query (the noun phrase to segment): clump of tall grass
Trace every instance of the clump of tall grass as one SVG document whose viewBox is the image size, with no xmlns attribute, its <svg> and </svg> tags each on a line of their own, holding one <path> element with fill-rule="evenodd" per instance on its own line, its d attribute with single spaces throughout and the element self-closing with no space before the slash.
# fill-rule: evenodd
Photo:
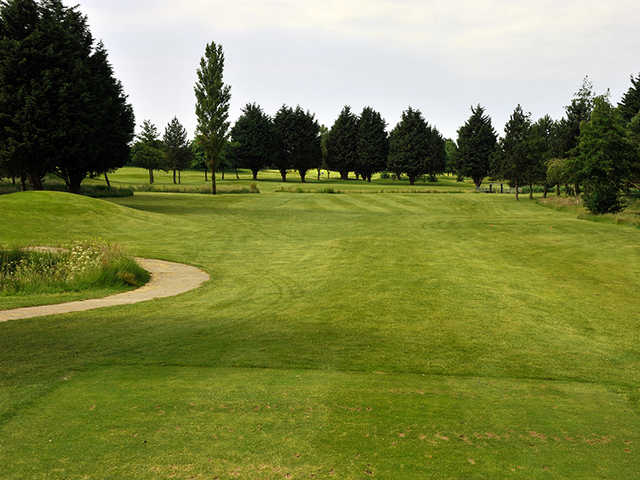
<svg viewBox="0 0 640 480">
<path fill-rule="evenodd" d="M 149 273 L 140 267 L 132 258 L 127 256 L 118 246 L 109 243 L 76 243 L 69 250 L 49 251 L 22 249 L 0 250 L 0 296 L 43 293 L 56 293 L 80 291 L 91 289 L 114 288 L 123 288 L 129 286 L 141 286 L 149 280 Z"/>
</svg>

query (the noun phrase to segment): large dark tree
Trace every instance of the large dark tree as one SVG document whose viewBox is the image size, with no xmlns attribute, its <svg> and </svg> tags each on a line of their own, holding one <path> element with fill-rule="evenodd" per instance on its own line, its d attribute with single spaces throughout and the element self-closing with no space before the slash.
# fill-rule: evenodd
<svg viewBox="0 0 640 480">
<path fill-rule="evenodd" d="M 428 125 L 419 110 L 415 110 L 410 107 L 403 112 L 401 120 L 391 132 L 389 139 L 389 150 L 388 169 L 398 175 L 402 173 L 407 173 L 411 185 L 415 184 L 415 180 L 420 176 L 425 174 L 427 170 L 427 158 L 429 153 L 428 132 Z"/>
<path fill-rule="evenodd" d="M 640 75 L 639 73 L 637 77 L 631 76 L 631 86 L 623 96 L 618 106 L 618 109 L 625 123 L 628 124 L 640 111 Z"/>
<path fill-rule="evenodd" d="M 497 140 L 497 135 L 492 125 L 491 118 L 485 112 L 484 108 L 479 105 L 471 108 L 472 114 L 465 124 L 458 131 L 458 139 L 457 143 L 458 147 L 457 161 L 458 174 L 463 177 L 471 177 L 478 189 L 481 185 L 483 180 L 489 173 L 491 168 L 493 155 L 496 148 Z"/>
<path fill-rule="evenodd" d="M 427 132 L 427 136 L 428 150 L 426 162 L 426 172 L 429 176 L 429 180 L 432 182 L 437 182 L 437 175 L 445 172 L 447 159 L 445 139 L 435 127 L 428 125 Z"/>
<path fill-rule="evenodd" d="M 134 126 L 133 112 L 120 84 L 114 77 L 104 46 L 100 43 L 95 45 L 86 18 L 74 7 L 68 8 L 59 0 L 34 1 L 30 0 L 12 0 L 0 3 L 0 128 L 2 132 L 2 159 L 28 178 L 35 189 L 43 188 L 42 180 L 47 173 L 55 173 L 64 179 L 70 191 L 77 192 L 83 179 L 88 175 L 103 173 L 123 165 L 128 157 Z"/>
<path fill-rule="evenodd" d="M 629 138 L 636 151 L 635 159 L 631 165 L 629 183 L 633 184 L 636 188 L 640 188 L 640 112 L 634 116 L 628 125 L 628 132 Z"/>
<path fill-rule="evenodd" d="M 320 127 L 313 114 L 306 112 L 299 106 L 294 109 L 283 105 L 274 118 L 274 130 L 276 138 L 276 153 L 274 157 L 274 161 L 282 176 L 282 180 L 286 181 L 287 169 L 298 170 L 302 183 L 306 183 L 306 174 L 308 170 L 319 167 L 322 163 L 322 152 L 320 132 Z"/>
<path fill-rule="evenodd" d="M 355 171 L 358 167 L 358 118 L 351 110 L 349 106 L 345 106 L 329 132 L 327 140 L 327 155 L 326 162 L 329 169 L 340 172 L 341 178 L 346 181 L 350 171 Z"/>
<path fill-rule="evenodd" d="M 198 80 L 194 88 L 196 97 L 196 113 L 198 120 L 197 133 L 200 145 L 206 154 L 212 174 L 212 193 L 216 195 L 216 169 L 222 160 L 223 152 L 228 140 L 228 133 L 229 127 L 228 116 L 231 93 L 230 86 L 223 83 L 223 74 L 225 57 L 221 46 L 212 42 L 206 46 L 205 54 L 201 59 L 199 68 L 197 72 Z"/>
<path fill-rule="evenodd" d="M 384 170 L 387 162 L 389 147 L 388 135 L 386 129 L 386 121 L 382 118 L 381 114 L 369 107 L 365 107 L 360 116 L 358 124 L 357 149 L 357 155 L 356 170 L 361 174 L 363 178 L 370 182 L 373 174 Z"/>
<path fill-rule="evenodd" d="M 621 194 L 625 181 L 629 178 L 632 164 L 636 159 L 637 152 L 629 139 L 624 126 L 624 121 L 620 114 L 613 107 L 605 96 L 595 98 L 591 119 L 583 124 L 579 140 L 575 165 L 578 169 L 577 174 L 585 186 L 584 202 L 589 210 L 598 214 L 618 211 L 625 207 L 621 199 Z"/>
<path fill-rule="evenodd" d="M 531 157 L 529 154 L 529 147 L 531 124 L 530 114 L 523 111 L 521 106 L 518 105 L 505 125 L 504 136 L 500 141 L 498 158 L 499 158 L 497 173 L 503 178 L 509 180 L 516 190 L 516 199 L 519 199 L 519 188 L 527 182 L 529 172 L 531 168 Z"/>
<path fill-rule="evenodd" d="M 173 171 L 173 183 L 177 184 L 176 173 L 189 167 L 192 162 L 192 154 L 188 140 L 186 130 L 175 116 L 170 123 L 165 128 L 162 144 L 165 154 L 165 162 L 166 168 Z"/>
<path fill-rule="evenodd" d="M 267 166 L 273 158 L 275 145 L 274 138 L 274 129 L 273 124 L 269 116 L 256 104 L 247 104 L 231 131 L 231 135 L 233 142 L 233 155 L 237 162 L 240 168 L 247 168 L 251 170 L 253 175 L 253 179 L 256 180 L 259 171 Z"/>
</svg>

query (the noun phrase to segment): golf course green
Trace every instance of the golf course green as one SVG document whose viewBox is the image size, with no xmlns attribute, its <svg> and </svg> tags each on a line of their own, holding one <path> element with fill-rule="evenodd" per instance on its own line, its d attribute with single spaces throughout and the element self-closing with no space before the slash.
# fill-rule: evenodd
<svg viewBox="0 0 640 480">
<path fill-rule="evenodd" d="M 392 181 L 292 184 L 284 189 L 274 178 L 257 182 L 260 194 L 213 195 L 141 192 L 126 198 L 100 200 L 58 192 L 26 192 L 0 196 L 0 246 L 63 245 L 97 238 L 121 245 L 130 255 L 190 264 L 205 270 L 212 279 L 201 288 L 176 297 L 86 312 L 0 323 L 0 478 L 5 479 L 443 479 L 640 479 L 640 230 L 633 226 L 579 219 L 574 211 L 552 208 L 534 200 L 474 193 L 471 184 L 443 178 L 439 186 L 418 185 L 413 189 L 443 192 L 418 194 Z M 131 170 L 111 178 L 116 186 L 141 183 L 145 172 Z M 329 185 L 344 194 L 312 193 Z M 193 171 L 193 186 L 204 181 Z"/>
</svg>

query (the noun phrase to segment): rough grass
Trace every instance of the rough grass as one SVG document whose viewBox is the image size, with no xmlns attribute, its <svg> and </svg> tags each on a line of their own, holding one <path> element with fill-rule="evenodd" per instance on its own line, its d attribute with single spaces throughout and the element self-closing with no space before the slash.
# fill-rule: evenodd
<svg viewBox="0 0 640 480">
<path fill-rule="evenodd" d="M 141 286 L 149 280 L 149 274 L 115 245 L 92 242 L 90 243 L 79 243 L 59 252 L 36 251 L 19 248 L 0 250 L 0 310 L 25 306 L 30 306 L 67 300 L 69 293 L 75 299 L 97 297 Z"/>
<path fill-rule="evenodd" d="M 62 194 L 30 193 L 0 197 L 1 242 L 55 245 L 99 236 L 118 243 L 137 255 L 195 264 L 209 271 L 212 281 L 195 291 L 173 298 L 102 310 L 0 324 L 0 461 L 3 478 L 270 479 L 297 478 L 590 479 L 638 477 L 640 434 L 640 296 L 640 233 L 637 228 L 580 220 L 573 211 L 561 211 L 507 196 L 467 194 L 286 195 L 278 194 L 220 196 L 143 193 L 113 203 Z"/>
</svg>

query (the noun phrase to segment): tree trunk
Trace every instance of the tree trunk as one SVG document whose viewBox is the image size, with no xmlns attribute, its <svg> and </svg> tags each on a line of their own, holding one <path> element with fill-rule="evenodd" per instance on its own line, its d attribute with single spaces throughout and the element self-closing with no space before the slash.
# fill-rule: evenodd
<svg viewBox="0 0 640 480">
<path fill-rule="evenodd" d="M 110 180 L 109 180 L 107 172 L 104 172 L 104 175 L 105 181 L 107 185 L 108 189 L 112 189 L 111 188 Z"/>
<path fill-rule="evenodd" d="M 175 185 L 177 183 L 176 180 L 176 171 L 177 170 L 173 169 L 173 184 Z"/>
<path fill-rule="evenodd" d="M 257 180 L 258 178 L 258 174 L 259 170 L 255 169 L 253 171 L 252 169 L 253 179 L 253 180 Z"/>
<path fill-rule="evenodd" d="M 340 173 L 342 181 L 343 180 L 348 180 L 348 176 L 349 172 L 347 171 L 348 172 L 341 171 Z"/>
<path fill-rule="evenodd" d="M 360 175 L 357 171 L 355 174 L 356 178 L 356 180 L 359 180 L 360 179 Z"/>
<path fill-rule="evenodd" d="M 533 195 L 533 185 L 531 184 L 529 184 L 530 190 L 529 194 L 529 198 L 532 200 L 534 198 Z"/>
<path fill-rule="evenodd" d="M 12 185 L 15 185 L 16 183 L 16 177 L 14 176 L 12 176 Z"/>
<path fill-rule="evenodd" d="M 22 191 L 26 191 L 27 189 L 26 180 L 26 176 L 23 174 L 21 174 L 20 178 Z"/>
<path fill-rule="evenodd" d="M 320 181 L 321 175 L 321 169 L 317 169 L 317 180 Z"/>
<path fill-rule="evenodd" d="M 205 176 L 205 182 L 208 182 L 208 170 L 205 168 L 204 172 Z"/>
<path fill-rule="evenodd" d="M 148 169 L 149 175 L 149 182 L 151 186 L 154 182 L 154 180 L 153 169 Z"/>
<path fill-rule="evenodd" d="M 221 180 L 225 180 L 225 169 L 223 168 L 221 168 Z"/>
<path fill-rule="evenodd" d="M 215 167 L 213 164 L 212 167 L 211 179 L 212 185 L 212 194 L 215 195 L 217 194 L 216 175 Z"/>
<path fill-rule="evenodd" d="M 299 170 L 299 174 L 301 179 L 301 183 L 306 183 L 306 171 Z"/>
<path fill-rule="evenodd" d="M 558 183 L 556 186 L 556 194 L 558 198 L 561 196 L 560 184 Z"/>
<path fill-rule="evenodd" d="M 579 197 L 580 193 L 581 193 L 580 189 L 580 185 L 576 183 L 575 186 L 575 196 L 578 197 Z"/>
<path fill-rule="evenodd" d="M 178 183 L 181 184 L 181 170 L 179 170 L 178 173 Z"/>
<path fill-rule="evenodd" d="M 549 187 L 548 184 L 545 183 L 544 186 L 543 198 L 547 199 Z"/>
<path fill-rule="evenodd" d="M 239 180 L 239 175 L 238 170 L 239 169 L 235 168 L 235 175 L 237 180 Z"/>
<path fill-rule="evenodd" d="M 517 181 L 515 182 L 516 194 L 516 200 L 520 201 L 519 200 L 519 186 Z"/>
<path fill-rule="evenodd" d="M 287 171 L 285 170 L 280 170 L 282 181 L 286 183 L 287 179 L 286 180 L 287 175 Z"/>
<path fill-rule="evenodd" d="M 415 179 L 417 179 L 413 176 L 409 176 L 409 179 L 410 185 L 415 185 Z"/>
<path fill-rule="evenodd" d="M 370 173 L 367 177 L 367 182 L 370 183 L 371 183 L 372 179 L 372 175 Z"/>
<path fill-rule="evenodd" d="M 44 185 L 43 187 L 42 179 L 37 175 L 31 175 L 29 176 L 30 182 L 34 190 L 44 190 Z"/>
</svg>

